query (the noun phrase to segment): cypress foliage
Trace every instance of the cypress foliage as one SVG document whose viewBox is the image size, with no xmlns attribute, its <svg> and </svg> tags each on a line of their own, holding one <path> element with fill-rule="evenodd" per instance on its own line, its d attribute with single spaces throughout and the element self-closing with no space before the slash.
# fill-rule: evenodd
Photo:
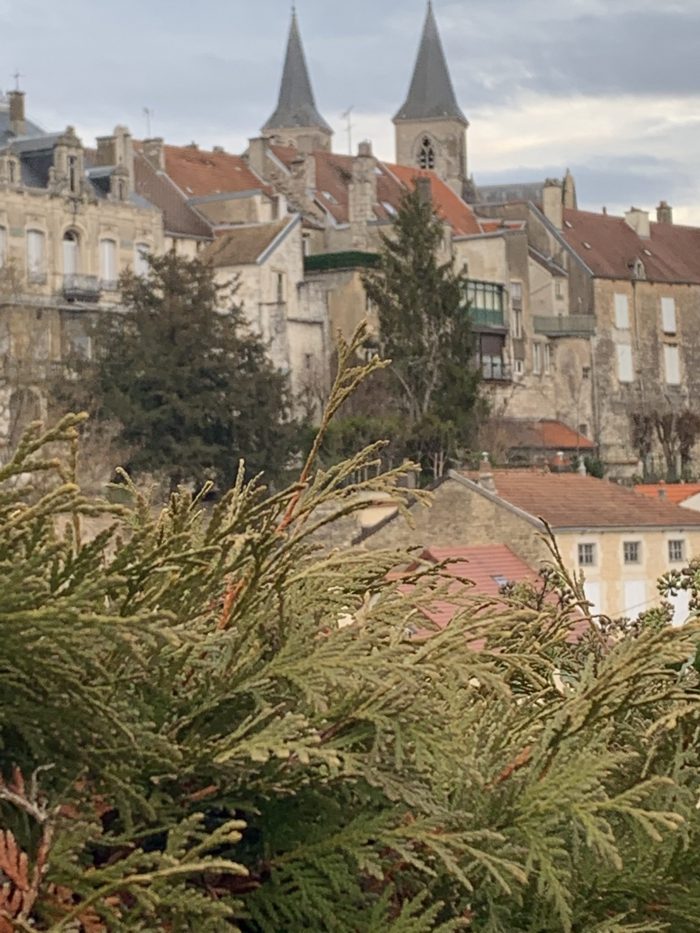
<svg viewBox="0 0 700 933">
<path fill-rule="evenodd" d="M 410 626 L 427 627 L 424 611 L 445 594 L 435 573 L 417 573 L 409 587 L 386 576 L 402 558 L 394 553 L 318 552 L 312 541 L 317 525 L 354 510 L 357 492 L 391 492 L 403 507 L 398 470 L 358 485 L 349 480 L 377 457 L 376 446 L 327 471 L 313 471 L 317 443 L 297 485 L 270 498 L 241 471 L 230 493 L 208 514 L 199 499 L 178 491 L 158 514 L 133 486 L 129 507 L 87 500 L 74 482 L 80 416 L 68 416 L 46 434 L 33 427 L 0 479 L 0 931 L 300 931 L 423 933 L 427 931 L 695 931 L 700 921 L 698 770 L 699 696 L 691 664 L 698 629 L 647 626 L 612 643 L 593 630 L 574 645 L 567 639 L 579 594 L 577 582 L 560 579 L 562 600 L 531 600 L 517 588 L 503 601 L 449 593 L 459 610 L 451 625 L 427 638 L 409 638 Z M 370 368 L 349 366 L 362 334 L 342 354 L 328 418 Z M 87 523 L 102 527 L 96 537 L 85 534 Z"/>
</svg>

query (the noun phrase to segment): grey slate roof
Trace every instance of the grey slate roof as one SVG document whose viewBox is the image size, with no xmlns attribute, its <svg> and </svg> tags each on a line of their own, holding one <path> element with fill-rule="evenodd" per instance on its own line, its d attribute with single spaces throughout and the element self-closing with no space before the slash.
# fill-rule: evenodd
<svg viewBox="0 0 700 933">
<path fill-rule="evenodd" d="M 4 98 L 0 94 L 0 146 L 4 145 L 10 140 L 14 138 L 10 130 L 9 107 Z M 26 119 L 25 123 L 26 135 L 31 136 L 42 135 L 44 131 L 40 127 Z"/>
<path fill-rule="evenodd" d="M 537 205 L 541 205 L 543 199 L 544 181 L 539 182 L 531 182 L 484 186 L 478 186 L 476 193 L 476 204 L 500 204 L 517 201 L 522 202 L 531 202 Z"/>
<path fill-rule="evenodd" d="M 457 119 L 467 126 L 468 122 L 457 102 L 438 29 L 431 2 L 429 2 L 426 19 L 408 96 L 404 104 L 394 118 L 395 121 L 407 121 L 446 118 Z"/>
<path fill-rule="evenodd" d="M 263 128 L 265 130 L 299 127 L 320 128 L 332 133 L 331 128 L 317 110 L 310 80 L 297 20 L 296 13 L 293 14 L 277 108 Z"/>
</svg>

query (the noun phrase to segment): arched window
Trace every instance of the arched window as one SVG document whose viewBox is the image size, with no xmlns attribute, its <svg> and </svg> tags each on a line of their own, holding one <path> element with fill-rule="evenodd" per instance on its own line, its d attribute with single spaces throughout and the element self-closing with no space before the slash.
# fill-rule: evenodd
<svg viewBox="0 0 700 933">
<path fill-rule="evenodd" d="M 434 147 L 430 139 L 426 136 L 422 141 L 418 156 L 418 164 L 421 169 L 434 169 L 435 165 L 435 152 Z"/>
<path fill-rule="evenodd" d="M 104 239 L 100 241 L 100 276 L 103 288 L 110 290 L 116 290 L 118 285 L 118 277 L 117 242 L 111 239 Z"/>
<path fill-rule="evenodd" d="M 79 237 L 76 231 L 69 230 L 64 233 L 63 240 L 63 268 L 64 276 L 74 276 L 78 274 L 80 270 L 79 253 L 80 248 Z"/>
</svg>

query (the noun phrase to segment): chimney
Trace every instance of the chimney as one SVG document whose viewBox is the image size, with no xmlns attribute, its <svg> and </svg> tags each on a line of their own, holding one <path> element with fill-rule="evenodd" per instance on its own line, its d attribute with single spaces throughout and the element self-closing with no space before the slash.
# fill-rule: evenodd
<svg viewBox="0 0 700 933">
<path fill-rule="evenodd" d="M 357 157 L 353 160 L 352 171 L 352 180 L 349 186 L 349 219 L 351 224 L 359 225 L 358 229 L 352 233 L 355 241 L 355 245 L 362 245 L 366 237 L 366 223 L 375 218 L 374 207 L 377 201 L 377 176 L 375 172 L 376 163 L 372 151 L 371 143 L 366 141 L 359 144 Z"/>
<path fill-rule="evenodd" d="M 484 489 L 492 493 L 496 493 L 496 487 L 488 452 L 483 452 L 479 470 L 478 484 Z"/>
<path fill-rule="evenodd" d="M 266 162 L 269 142 L 267 138 L 263 137 L 249 139 L 248 155 L 248 164 L 251 170 L 262 180 L 266 180 Z"/>
<path fill-rule="evenodd" d="M 667 202 L 662 200 L 659 204 L 656 210 L 657 218 L 657 222 L 660 224 L 664 224 L 673 225 L 673 209 Z"/>
<path fill-rule="evenodd" d="M 223 146 L 219 145 L 215 145 L 212 150 L 214 153 L 221 154 L 225 153 L 225 149 Z"/>
<path fill-rule="evenodd" d="M 164 172 L 165 170 L 165 162 L 164 141 L 161 137 L 144 140 L 143 145 L 143 153 L 146 159 L 158 170 Z"/>
<path fill-rule="evenodd" d="M 637 208 L 632 207 L 625 213 L 625 220 L 629 227 L 642 239 L 650 239 L 650 221 L 648 212 L 642 210 Z"/>
<path fill-rule="evenodd" d="M 546 217 L 558 231 L 563 228 L 563 194 L 561 182 L 555 179 L 546 179 L 543 190 L 543 211 Z"/>
<path fill-rule="evenodd" d="M 420 176 L 416 178 L 416 188 L 423 203 L 432 205 L 433 201 L 432 194 L 432 186 L 430 177 L 426 176 Z"/>
<path fill-rule="evenodd" d="M 8 91 L 10 130 L 16 136 L 23 136 L 26 132 L 25 107 L 25 93 L 18 90 Z"/>
<path fill-rule="evenodd" d="M 658 497 L 663 500 L 667 500 L 667 494 L 666 490 L 662 485 L 658 490 Z"/>
<path fill-rule="evenodd" d="M 97 150 L 95 161 L 95 166 L 116 166 L 117 162 L 116 149 L 116 140 L 114 136 L 105 136 L 96 138 Z"/>
<path fill-rule="evenodd" d="M 304 153 L 300 153 L 294 160 L 291 167 L 293 176 L 296 184 L 295 187 L 303 187 L 305 193 L 314 193 L 316 189 L 316 161 L 314 156 Z"/>
</svg>

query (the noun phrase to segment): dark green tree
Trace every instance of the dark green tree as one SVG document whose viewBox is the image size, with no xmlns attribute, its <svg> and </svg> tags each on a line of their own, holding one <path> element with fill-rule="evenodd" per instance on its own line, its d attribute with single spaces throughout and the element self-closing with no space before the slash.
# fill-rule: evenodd
<svg viewBox="0 0 700 933">
<path fill-rule="evenodd" d="M 235 304 L 235 287 L 217 285 L 210 267 L 200 261 L 183 259 L 172 253 L 150 259 L 150 274 L 146 277 L 125 276 L 122 282 L 123 311 L 103 317 L 96 332 L 98 359 L 83 384 L 88 386 L 99 418 L 117 420 L 121 431 L 118 440 L 132 450 L 129 469 L 166 474 L 172 487 L 182 482 L 212 479 L 220 486 L 231 485 L 240 459 L 244 457 L 249 475 L 263 471 L 270 480 L 283 473 L 294 445 L 295 429 L 289 420 L 286 378 L 272 367 L 262 342 L 246 328 L 240 308 Z"/>
<path fill-rule="evenodd" d="M 364 276 L 365 290 L 378 311 L 381 353 L 391 360 L 390 371 L 394 378 L 396 404 L 412 429 L 422 423 L 430 425 L 430 434 L 435 435 L 435 420 L 449 422 L 452 427 L 440 433 L 453 436 L 456 442 L 464 443 L 470 436 L 479 406 L 479 371 L 474 360 L 474 344 L 465 297 L 465 277 L 455 270 L 452 260 L 441 261 L 444 237 L 444 223 L 435 215 L 432 205 L 420 186 L 405 196 L 395 221 L 393 235 L 383 237 L 379 266 Z"/>
</svg>

